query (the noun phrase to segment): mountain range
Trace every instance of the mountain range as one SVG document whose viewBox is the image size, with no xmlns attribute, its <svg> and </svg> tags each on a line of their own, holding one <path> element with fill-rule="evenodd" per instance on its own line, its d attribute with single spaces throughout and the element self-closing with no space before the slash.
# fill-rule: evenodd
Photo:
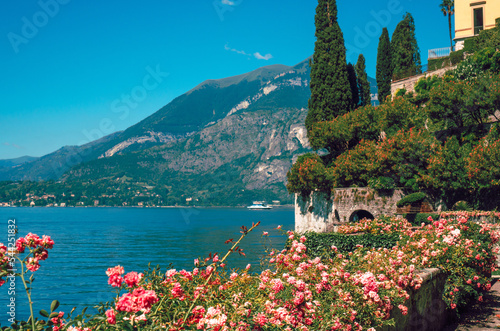
<svg viewBox="0 0 500 331">
<path fill-rule="evenodd" d="M 147 118 L 123 131 L 115 133 L 81 146 L 67 146 L 40 158 L 23 158 L 15 160 L 0 160 L 0 180 L 19 181 L 23 180 L 36 181 L 56 180 L 68 187 L 83 183 L 106 189 L 93 190 L 95 197 L 113 195 L 111 187 L 120 190 L 115 184 L 124 182 L 146 187 L 154 187 L 159 200 L 166 204 L 181 204 L 192 201 L 202 205 L 239 205 L 262 199 L 292 202 L 285 188 L 286 174 L 296 156 L 310 150 L 304 125 L 310 91 L 309 86 L 310 67 L 308 59 L 294 66 L 276 65 L 266 66 L 242 75 L 216 80 L 207 80 L 186 93 L 176 98 Z M 370 79 L 373 95 L 376 91 L 374 80 Z"/>
</svg>

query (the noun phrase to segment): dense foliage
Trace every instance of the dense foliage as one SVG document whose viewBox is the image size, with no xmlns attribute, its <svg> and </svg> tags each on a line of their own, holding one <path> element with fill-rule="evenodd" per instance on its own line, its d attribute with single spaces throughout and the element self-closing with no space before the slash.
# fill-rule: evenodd
<svg viewBox="0 0 500 331">
<path fill-rule="evenodd" d="M 314 123 L 331 120 L 337 116 L 344 114 L 352 109 L 352 96 L 348 79 L 346 59 L 346 51 L 342 32 L 337 21 L 337 6 L 335 0 L 319 0 L 316 12 L 315 22 L 316 30 L 316 39 L 315 48 L 311 65 L 311 77 L 310 84 L 311 96 L 309 100 L 309 107 L 307 116 L 305 122 L 308 134 Z"/>
<path fill-rule="evenodd" d="M 290 170 L 288 174 L 288 182 L 287 187 L 289 191 L 296 192 L 304 196 L 308 195 L 312 191 L 321 191 L 330 192 L 330 183 L 327 171 L 320 157 L 317 154 L 309 153 L 299 156 L 299 157 Z"/>
<path fill-rule="evenodd" d="M 414 204 L 415 203 L 423 202 L 427 196 L 426 195 L 425 193 L 421 192 L 415 192 L 404 197 L 396 203 L 398 207 L 402 207 Z"/>
<path fill-rule="evenodd" d="M 359 54 L 355 69 L 357 81 L 357 85 L 359 93 L 359 106 L 366 106 L 371 104 L 370 84 L 367 77 L 365 61 L 363 54 Z"/>
<path fill-rule="evenodd" d="M 108 283 L 117 293 L 115 300 L 99 305 L 97 314 L 91 315 L 84 312 L 76 316 L 57 310 L 59 304 L 55 300 L 49 311 L 41 311 L 42 319 L 32 318 L 28 321 L 14 321 L 13 327 L 2 327 L 6 331 L 25 329 L 72 331 L 101 330 L 246 330 L 366 330 L 370 331 L 394 324 L 393 313 L 409 314 L 409 294 L 421 288 L 422 280 L 419 270 L 423 268 L 440 268 L 447 278 L 442 297 L 449 311 L 459 312 L 472 301 L 482 301 L 482 294 L 491 288 L 490 275 L 495 270 L 496 251 L 494 247 L 500 235 L 495 224 L 471 222 L 467 218 L 473 213 L 450 213 L 429 220 L 430 224 L 415 229 L 404 219 L 384 218 L 343 225 L 335 235 L 299 234 L 288 232 L 289 244 L 285 249 L 273 250 L 268 255 L 269 268 L 254 275 L 249 264 L 245 270 L 228 269 L 224 261 L 231 252 L 242 252 L 237 246 L 243 237 L 255 228 L 242 227 L 242 237 L 234 243 L 225 256 L 211 255 L 204 259 L 195 259 L 193 270 L 162 270 L 151 268 L 143 273 L 127 272 L 120 265 L 107 269 Z M 0 244 L 0 275 L 5 276 L 12 254 L 21 263 L 23 271 L 15 276 L 33 274 L 40 268 L 38 261 L 47 259 L 46 251 L 55 244 L 48 236 L 41 238 L 31 233 L 15 242 L 17 253 Z M 369 234 L 346 236 L 361 231 Z"/>
<path fill-rule="evenodd" d="M 415 32 L 415 25 L 414 20 L 411 14 L 407 13 L 401 22 L 400 21 L 396 27 L 391 40 L 391 50 L 392 72 L 394 80 L 402 79 L 416 74 L 421 73 L 421 66 L 420 51 L 417 42 Z"/>
<path fill-rule="evenodd" d="M 377 110 L 373 107 L 369 105 L 364 107 L 360 107 L 353 111 L 338 117 L 331 121 L 320 122 L 314 125 L 310 132 L 310 143 L 313 148 L 318 149 L 324 146 L 332 154 L 339 154 L 358 144 L 363 139 L 376 139 L 380 136 L 380 131 L 377 125 Z"/>
<path fill-rule="evenodd" d="M 386 97 L 390 95 L 391 91 L 391 83 L 393 71 L 392 69 L 391 50 L 391 45 L 388 30 L 384 26 L 381 36 L 380 35 L 377 53 L 376 76 L 378 91 L 378 100 L 382 105 L 385 101 Z"/>
<path fill-rule="evenodd" d="M 330 158 L 323 157 L 331 187 L 369 186 L 379 190 L 389 190 L 396 187 L 403 188 L 406 194 L 423 191 L 430 197 L 430 201 L 443 203 L 445 208 L 452 208 L 458 201 L 473 208 L 494 209 L 500 206 L 499 176 L 494 163 L 499 161 L 497 153 L 500 140 L 498 125 L 491 122 L 499 120 L 500 98 L 500 52 L 488 47 L 476 52 L 458 65 L 457 69 L 450 71 L 443 77 L 422 78 L 416 83 L 414 92 L 399 91 L 397 96 L 375 108 L 368 106 L 362 107 L 329 121 L 320 122 L 312 126 L 309 137 L 314 149 L 326 148 L 330 153 Z"/>
<path fill-rule="evenodd" d="M 351 90 L 352 98 L 352 109 L 356 108 L 359 102 L 359 97 L 360 99 L 358 86 L 357 75 L 354 66 L 350 63 L 348 63 L 346 68 L 348 75 L 348 79 Z"/>
</svg>

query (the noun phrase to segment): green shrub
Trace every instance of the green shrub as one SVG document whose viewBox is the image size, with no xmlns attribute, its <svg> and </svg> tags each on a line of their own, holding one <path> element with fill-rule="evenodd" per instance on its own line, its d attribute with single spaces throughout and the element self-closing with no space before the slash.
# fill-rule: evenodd
<svg viewBox="0 0 500 331">
<path fill-rule="evenodd" d="M 398 97 L 402 97 L 406 94 L 407 90 L 404 88 L 400 88 L 402 89 L 398 89 L 396 92 L 395 96 Z"/>
<path fill-rule="evenodd" d="M 407 195 L 400 200 L 397 203 L 397 207 L 402 207 L 413 204 L 414 203 L 418 203 L 424 201 L 426 197 L 427 197 L 425 193 L 421 192 L 418 192 Z"/>
<path fill-rule="evenodd" d="M 463 50 L 452 52 L 450 54 L 450 61 L 452 65 L 458 64 L 464 60 L 464 50 L 462 49 Z"/>
<path fill-rule="evenodd" d="M 465 38 L 463 51 L 468 53 L 472 53 L 476 51 L 476 42 L 475 37 L 473 37 L 471 38 L 466 39 Z"/>
<path fill-rule="evenodd" d="M 335 245 L 340 253 L 345 254 L 352 252 L 360 245 L 367 248 L 386 248 L 390 249 L 398 244 L 401 235 L 399 233 L 383 234 L 372 234 L 350 235 L 335 233 L 319 233 L 309 232 L 304 235 L 307 239 L 305 243 L 309 256 L 318 256 L 333 257 L 335 254 L 331 247 Z M 288 241 L 287 247 L 292 244 Z"/>
<path fill-rule="evenodd" d="M 376 190 L 391 190 L 395 189 L 396 185 L 394 180 L 390 177 L 386 177 L 382 176 L 375 179 L 370 179 L 368 182 L 369 187 L 370 187 Z"/>
<path fill-rule="evenodd" d="M 471 211 L 473 210 L 469 205 L 467 202 L 462 200 L 463 201 L 460 201 L 456 202 L 452 209 L 455 211 Z"/>
<path fill-rule="evenodd" d="M 444 57 L 446 58 L 442 58 L 432 59 L 428 60 L 428 70 L 431 71 L 440 69 L 450 64 L 450 57 Z"/>
</svg>

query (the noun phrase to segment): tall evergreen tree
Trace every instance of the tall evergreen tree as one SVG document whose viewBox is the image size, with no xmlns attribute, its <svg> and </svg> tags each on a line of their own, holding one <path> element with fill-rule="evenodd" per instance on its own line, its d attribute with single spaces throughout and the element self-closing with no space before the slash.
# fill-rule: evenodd
<svg viewBox="0 0 500 331">
<path fill-rule="evenodd" d="M 392 37 L 391 44 L 392 65 L 393 73 L 393 78 L 400 79 L 415 75 L 421 73 L 421 64 L 420 53 L 415 34 L 415 25 L 413 17 L 410 13 L 406 13 L 404 19 L 397 25 Z"/>
<path fill-rule="evenodd" d="M 359 93 L 357 81 L 357 78 L 354 66 L 350 63 L 348 63 L 346 68 L 347 70 L 348 76 L 348 80 L 350 85 L 352 97 L 352 100 L 353 108 L 357 107 L 359 103 Z"/>
<path fill-rule="evenodd" d="M 342 32 L 337 21 L 337 8 L 335 0 L 318 0 L 318 5 L 316 9 L 315 23 L 316 29 L 315 35 L 316 37 L 315 48 L 311 65 L 311 80 L 310 84 L 311 94 L 308 105 L 309 110 L 305 122 L 306 127 L 309 134 L 313 124 L 322 121 L 328 121 L 351 110 L 352 104 L 352 98 L 346 67 L 346 51 Z"/>
<path fill-rule="evenodd" d="M 442 0 L 442 3 L 439 5 L 444 15 L 448 17 L 449 34 L 450 40 L 450 49 L 453 50 L 452 28 L 451 16 L 454 14 L 454 0 Z"/>
<path fill-rule="evenodd" d="M 359 102 L 360 106 L 365 106 L 371 104 L 370 84 L 367 77 L 365 61 L 363 54 L 360 54 L 358 58 L 357 62 L 355 66 L 355 70 L 357 79 L 357 83 L 359 94 Z"/>
<path fill-rule="evenodd" d="M 391 54 L 391 45 L 387 28 L 384 27 L 380 39 L 379 37 L 379 42 L 377 54 L 376 74 L 376 78 L 378 90 L 378 99 L 381 104 L 385 101 L 386 97 L 391 93 L 392 65 Z"/>
</svg>

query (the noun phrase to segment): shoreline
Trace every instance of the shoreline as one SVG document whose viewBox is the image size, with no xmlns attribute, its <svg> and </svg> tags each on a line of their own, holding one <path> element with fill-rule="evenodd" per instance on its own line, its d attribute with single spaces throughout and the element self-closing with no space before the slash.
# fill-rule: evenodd
<svg viewBox="0 0 500 331">
<path fill-rule="evenodd" d="M 247 206 L 67 206 L 63 207 L 57 206 L 0 206 L 0 208 L 53 208 L 57 209 L 70 208 L 124 208 L 147 209 L 187 209 L 185 208 L 194 209 L 218 209 L 216 208 L 225 209 L 247 209 Z M 273 208 L 268 210 L 277 209 L 293 209 L 295 205 L 280 205 L 278 206 L 272 206 Z M 258 209 L 253 211 L 259 211 Z"/>
</svg>

